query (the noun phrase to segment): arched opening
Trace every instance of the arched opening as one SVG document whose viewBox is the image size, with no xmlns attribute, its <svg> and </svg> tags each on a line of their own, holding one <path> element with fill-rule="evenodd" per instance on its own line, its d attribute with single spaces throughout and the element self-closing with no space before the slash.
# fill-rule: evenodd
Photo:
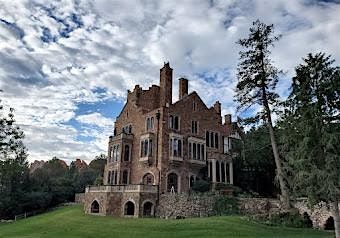
<svg viewBox="0 0 340 238">
<path fill-rule="evenodd" d="M 130 146 L 129 145 L 125 145 L 124 150 L 124 161 L 129 161 L 130 159 Z"/>
<path fill-rule="evenodd" d="M 332 216 L 328 218 L 325 224 L 324 229 L 327 230 L 335 230 L 334 223 L 334 219 Z"/>
<path fill-rule="evenodd" d="M 126 170 L 124 170 L 122 176 L 122 184 L 128 184 L 128 171 Z"/>
<path fill-rule="evenodd" d="M 193 176 L 194 175 L 190 176 L 190 182 L 189 183 L 191 189 L 194 184 L 195 182 L 195 177 Z"/>
<path fill-rule="evenodd" d="M 169 175 L 168 173 L 167 180 L 167 191 L 169 192 L 173 192 L 177 193 L 178 191 L 178 175 L 175 173 L 170 173 Z"/>
<path fill-rule="evenodd" d="M 311 219 L 310 218 L 310 217 L 307 212 L 304 212 L 303 214 L 303 218 L 305 226 L 308 227 L 313 227 L 313 223 Z"/>
<path fill-rule="evenodd" d="M 91 213 L 99 213 L 99 203 L 95 200 L 94 200 L 91 205 Z"/>
<path fill-rule="evenodd" d="M 145 217 L 149 217 L 153 216 L 153 203 L 148 201 L 149 202 L 145 202 L 143 208 L 143 216 Z"/>
<path fill-rule="evenodd" d="M 133 202 L 129 201 L 127 202 L 126 203 L 124 207 L 124 215 L 126 215 L 133 216 L 134 214 L 135 206 Z"/>
<path fill-rule="evenodd" d="M 150 173 L 146 173 L 143 177 L 143 184 L 146 185 L 153 185 L 154 183 L 154 176 Z"/>
</svg>

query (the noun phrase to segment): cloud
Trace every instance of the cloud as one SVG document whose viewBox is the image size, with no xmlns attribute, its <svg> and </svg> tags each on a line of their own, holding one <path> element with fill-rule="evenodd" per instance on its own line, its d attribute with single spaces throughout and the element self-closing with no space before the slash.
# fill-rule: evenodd
<svg viewBox="0 0 340 238">
<path fill-rule="evenodd" d="M 340 6 L 336 1 L 232 0 L 149 1 L 69 0 L 54 1 L 40 0 L 7 1 L 0 0 L 0 87 L 4 92 L 0 94 L 7 104 L 15 108 L 17 121 L 25 130 L 30 159 L 49 159 L 54 155 L 69 159 L 80 157 L 90 159 L 99 153 L 106 151 L 107 137 L 111 132 L 114 120 L 121 108 L 115 108 L 115 114 L 103 115 L 101 110 L 92 110 L 84 112 L 82 106 L 88 104 L 96 105 L 100 109 L 105 101 L 117 101 L 119 106 L 126 98 L 126 89 L 132 89 L 136 83 L 145 88 L 158 83 L 159 69 L 168 60 L 174 69 L 174 79 L 184 76 L 189 79 L 190 90 L 197 90 L 209 107 L 218 99 L 222 104 L 223 112 L 235 114 L 236 105 L 233 101 L 233 90 L 236 84 L 236 67 L 240 48 L 235 42 L 240 38 L 246 37 L 252 21 L 258 18 L 269 24 L 274 23 L 277 32 L 283 36 L 272 51 L 272 58 L 275 64 L 288 73 L 280 80 L 278 91 L 282 96 L 287 96 L 290 79 L 294 72 L 294 68 L 307 53 L 322 51 L 331 54 L 339 63 L 340 53 L 338 42 L 340 35 Z M 177 91 L 178 83 L 175 79 L 174 98 L 178 97 Z"/>
</svg>

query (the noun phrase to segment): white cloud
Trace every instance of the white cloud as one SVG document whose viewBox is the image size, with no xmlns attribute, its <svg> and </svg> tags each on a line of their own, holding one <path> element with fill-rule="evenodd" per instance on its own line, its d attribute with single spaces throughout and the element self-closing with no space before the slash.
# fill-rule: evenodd
<svg viewBox="0 0 340 238">
<path fill-rule="evenodd" d="M 277 66 L 288 72 L 284 80 L 280 82 L 278 92 L 285 96 L 290 83 L 289 78 L 293 73 L 294 68 L 308 52 L 324 51 L 333 55 L 339 65 L 340 53 L 338 42 L 340 35 L 340 4 L 319 1 L 247 0 L 209 1 L 202 0 L 180 1 L 116 1 L 102 0 L 92 1 L 82 0 L 74 1 L 68 0 L 58 1 L 36 0 L 10 1 L 0 0 L 0 88 L 5 91 L 1 95 L 7 103 L 16 108 L 17 122 L 24 127 L 31 159 L 47 159 L 55 155 L 71 159 L 81 156 L 88 159 L 106 150 L 107 136 L 112 128 L 113 118 L 107 118 L 98 113 L 77 115 L 78 104 L 86 102 L 96 103 L 108 98 L 125 99 L 127 89 L 132 89 L 136 83 L 146 88 L 152 84 L 158 83 L 158 71 L 164 61 L 169 61 L 174 70 L 174 79 L 185 75 L 190 81 L 190 89 L 198 92 L 210 106 L 218 99 L 222 102 L 223 112 L 235 113 L 235 104 L 233 100 L 233 89 L 236 83 L 235 70 L 237 64 L 239 47 L 235 43 L 237 39 L 247 36 L 251 22 L 258 18 L 268 23 L 273 23 L 276 27 L 277 32 L 284 35 L 273 50 L 272 57 Z M 81 129 L 68 124 L 69 120 L 75 120 L 81 124 Z M 91 136 L 95 139 L 89 141 L 80 141 L 78 136 Z M 104 96 L 94 92 L 98 88 L 105 89 Z M 173 94 L 177 96 L 176 87 Z"/>
</svg>

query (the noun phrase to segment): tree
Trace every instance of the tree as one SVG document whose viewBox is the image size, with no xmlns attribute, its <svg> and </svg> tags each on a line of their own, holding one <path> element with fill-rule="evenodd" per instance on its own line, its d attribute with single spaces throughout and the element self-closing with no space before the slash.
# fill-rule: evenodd
<svg viewBox="0 0 340 238">
<path fill-rule="evenodd" d="M 0 218 L 9 218 L 16 213 L 20 213 L 24 207 L 22 202 L 25 196 L 28 178 L 28 167 L 26 149 L 23 143 L 24 133 L 15 123 L 14 114 L 14 108 L 9 108 L 7 112 L 6 109 L 2 104 L 0 99 L 0 195 Z"/>
<path fill-rule="evenodd" d="M 340 200 L 340 117 L 340 68 L 332 66 L 333 62 L 330 57 L 321 52 L 317 54 L 308 54 L 303 63 L 296 67 L 295 74 L 292 85 L 292 91 L 286 102 L 287 107 L 283 120 L 280 124 L 282 128 L 282 142 L 286 157 L 286 167 L 292 178 L 290 184 L 294 193 L 298 196 L 307 196 L 309 201 L 312 205 L 322 201 L 326 202 L 331 205 L 333 211 L 336 234 L 336 238 L 340 238 L 340 217 L 338 204 Z"/>
<path fill-rule="evenodd" d="M 103 184 L 104 170 L 105 166 L 107 162 L 107 156 L 103 154 L 100 155 L 95 157 L 95 159 L 90 162 L 89 167 L 90 168 L 95 172 L 96 176 L 95 184 L 97 185 L 101 185 Z"/>
<path fill-rule="evenodd" d="M 282 200 L 284 208 L 289 209 L 290 207 L 289 194 L 286 184 L 285 178 L 282 167 L 282 161 L 280 157 L 274 131 L 272 119 L 272 109 L 276 107 L 278 102 L 278 94 L 275 93 L 275 88 L 278 81 L 278 77 L 282 72 L 275 67 L 269 57 L 270 53 L 269 48 L 274 46 L 274 43 L 279 40 L 280 36 L 273 35 L 274 33 L 274 25 L 267 25 L 257 20 L 250 29 L 250 33 L 248 38 L 240 39 L 237 43 L 246 49 L 239 53 L 240 57 L 240 61 L 238 65 L 238 70 L 237 74 L 238 82 L 236 89 L 236 94 L 235 99 L 239 104 L 238 110 L 243 109 L 248 109 L 254 105 L 258 105 L 262 108 L 255 116 L 244 120 L 248 123 L 253 123 L 258 122 L 262 119 L 268 128 L 276 167 L 276 172 L 280 187 Z"/>
</svg>

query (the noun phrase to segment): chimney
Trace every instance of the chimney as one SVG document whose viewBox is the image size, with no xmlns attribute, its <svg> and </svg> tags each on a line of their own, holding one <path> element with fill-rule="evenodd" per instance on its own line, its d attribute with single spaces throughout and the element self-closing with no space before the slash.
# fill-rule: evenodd
<svg viewBox="0 0 340 238">
<path fill-rule="evenodd" d="M 188 80 L 184 78 L 180 78 L 179 81 L 179 100 L 181 100 L 184 96 L 188 95 Z"/>
<path fill-rule="evenodd" d="M 220 115 L 221 113 L 221 103 L 218 101 L 216 101 L 214 105 L 214 108 L 216 112 Z"/>
<path fill-rule="evenodd" d="M 171 104 L 172 102 L 172 74 L 173 70 L 174 69 L 170 68 L 169 61 L 168 63 L 164 63 L 163 69 L 162 67 L 160 70 L 160 106 L 166 106 Z"/>
<path fill-rule="evenodd" d="M 223 117 L 225 118 L 225 123 L 226 125 L 230 125 L 232 122 L 232 118 L 231 114 L 227 114 Z"/>
</svg>

